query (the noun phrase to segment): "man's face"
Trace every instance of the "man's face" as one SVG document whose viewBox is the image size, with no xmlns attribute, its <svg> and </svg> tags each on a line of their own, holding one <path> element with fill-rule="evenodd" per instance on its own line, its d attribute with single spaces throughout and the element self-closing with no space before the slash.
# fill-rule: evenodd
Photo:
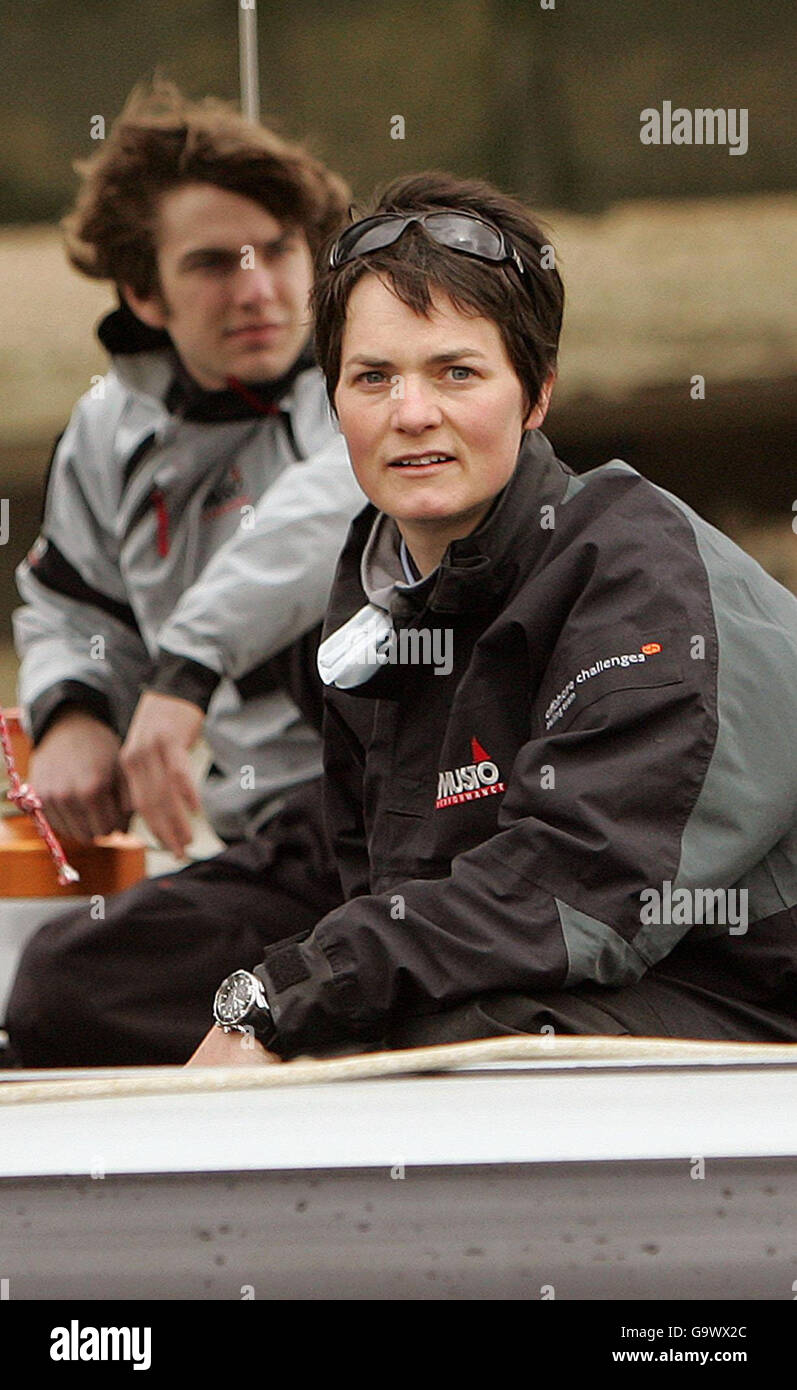
<svg viewBox="0 0 797 1390">
<path fill-rule="evenodd" d="M 396 519 L 414 555 L 413 539 L 423 535 L 426 552 L 476 528 L 514 472 L 523 429 L 536 427 L 546 414 L 542 405 L 526 416 L 522 386 L 510 361 L 497 324 L 486 318 L 462 314 L 447 296 L 435 294 L 429 319 L 417 314 L 397 298 L 376 275 L 368 274 L 355 285 L 348 302 L 335 404 L 358 482 L 373 504 Z"/>
<path fill-rule="evenodd" d="M 127 285 L 123 289 L 132 309 L 148 326 L 167 329 L 187 370 L 203 388 L 222 389 L 230 375 L 249 383 L 277 378 L 292 366 L 310 332 L 308 297 L 312 282 L 312 259 L 304 231 L 282 225 L 261 206 L 247 198 L 212 185 L 197 183 L 174 188 L 160 198 L 156 239 L 160 292 L 142 300 Z"/>
</svg>

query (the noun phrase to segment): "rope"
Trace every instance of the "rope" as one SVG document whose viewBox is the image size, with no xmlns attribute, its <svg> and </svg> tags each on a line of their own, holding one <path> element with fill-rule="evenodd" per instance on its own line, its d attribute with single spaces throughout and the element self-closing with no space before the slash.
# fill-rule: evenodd
<svg viewBox="0 0 797 1390">
<path fill-rule="evenodd" d="M 93 1078 L 90 1070 L 77 1074 L 74 1080 L 14 1081 L 12 1071 L 0 1085 L 0 1105 L 120 1098 L 149 1095 L 207 1093 L 266 1089 L 403 1075 L 410 1076 L 493 1063 L 538 1063 L 543 1071 L 546 1064 L 597 1062 L 606 1065 L 780 1065 L 797 1066 L 797 1044 L 755 1043 L 628 1037 L 523 1035 L 497 1037 L 461 1043 L 359 1054 L 329 1059 L 303 1057 L 290 1062 L 259 1067 L 153 1067 L 136 1069 L 117 1078 Z"/>
<path fill-rule="evenodd" d="M 2 708 L 0 706 L 0 736 L 9 782 L 9 789 L 6 794 L 8 800 L 19 810 L 32 818 L 39 834 L 45 843 L 55 864 L 59 886 L 65 886 L 79 881 L 81 875 L 68 863 L 63 849 L 44 814 L 40 797 L 30 785 L 22 782 L 15 765 L 10 736 Z"/>
</svg>

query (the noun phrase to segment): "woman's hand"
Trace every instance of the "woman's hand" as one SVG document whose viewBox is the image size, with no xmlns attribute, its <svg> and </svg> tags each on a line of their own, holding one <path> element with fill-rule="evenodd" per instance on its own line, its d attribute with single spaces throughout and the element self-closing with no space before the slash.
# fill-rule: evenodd
<svg viewBox="0 0 797 1390">
<path fill-rule="evenodd" d="M 213 1025 L 186 1065 L 203 1067 L 212 1066 L 234 1067 L 271 1065 L 281 1063 L 281 1058 L 267 1051 L 252 1033 L 243 1033 L 237 1030 L 226 1032 L 217 1025 Z"/>
</svg>

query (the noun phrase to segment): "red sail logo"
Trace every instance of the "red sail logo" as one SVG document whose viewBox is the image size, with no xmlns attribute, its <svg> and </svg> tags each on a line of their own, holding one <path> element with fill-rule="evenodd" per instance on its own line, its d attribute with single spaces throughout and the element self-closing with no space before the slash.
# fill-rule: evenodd
<svg viewBox="0 0 797 1390">
<path fill-rule="evenodd" d="M 506 788 L 498 768 L 476 738 L 472 736 L 471 743 L 472 763 L 455 769 L 439 772 L 436 810 L 457 804 L 504 792 Z"/>
</svg>

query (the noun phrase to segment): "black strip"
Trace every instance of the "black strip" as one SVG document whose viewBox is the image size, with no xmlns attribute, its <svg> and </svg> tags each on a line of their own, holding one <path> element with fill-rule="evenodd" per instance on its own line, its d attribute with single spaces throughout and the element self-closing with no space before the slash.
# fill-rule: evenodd
<svg viewBox="0 0 797 1390">
<path fill-rule="evenodd" d="M 112 616 L 140 635 L 140 630 L 132 608 L 128 605 L 119 602 L 88 585 L 50 538 L 44 538 L 44 543 L 40 552 L 30 564 L 31 571 L 42 585 L 56 592 L 80 602 L 88 603 Z"/>
<path fill-rule="evenodd" d="M 296 984 L 310 978 L 311 974 L 298 948 L 299 944 L 308 938 L 309 933 L 302 932 L 277 944 L 268 950 L 264 962 L 252 971 L 262 983 L 271 986 L 275 993 L 280 993 Z"/>
<path fill-rule="evenodd" d="M 302 456 L 297 443 L 294 432 L 290 414 L 286 411 L 282 411 L 280 417 L 282 423 L 285 429 L 289 445 L 297 461 L 301 460 Z"/>
<path fill-rule="evenodd" d="M 69 709 L 78 709 L 94 717 L 117 732 L 111 712 L 110 701 L 101 691 L 78 680 L 62 680 L 39 695 L 30 705 L 28 711 L 32 732 L 32 741 L 35 747 L 55 721 Z"/>
<path fill-rule="evenodd" d="M 244 701 L 280 689 L 288 693 L 308 723 L 320 733 L 323 719 L 323 685 L 317 670 L 316 659 L 322 626 L 318 625 L 276 654 L 233 682 Z"/>
<path fill-rule="evenodd" d="M 118 308 L 108 313 L 101 321 L 96 330 L 99 341 L 110 355 L 127 355 L 142 352 L 161 351 L 172 347 L 170 335 L 164 330 L 151 328 L 138 318 L 120 295 Z"/>
<path fill-rule="evenodd" d="M 206 712 L 212 696 L 222 677 L 215 671 L 192 659 L 161 650 L 154 676 L 146 685 L 147 689 L 189 701 Z"/>
<path fill-rule="evenodd" d="M 127 489 L 138 466 L 150 451 L 157 438 L 154 430 L 141 441 L 125 464 L 122 481 L 122 497 Z"/>
<path fill-rule="evenodd" d="M 144 520 L 150 516 L 155 505 L 154 499 L 157 489 L 151 487 L 142 498 L 130 517 L 127 524 L 125 535 L 125 540 L 129 539 L 135 530 Z"/>
<path fill-rule="evenodd" d="M 310 973 L 297 947 L 292 946 L 270 955 L 267 960 L 268 975 L 275 992 L 280 993 L 290 987 L 310 978 Z"/>
<path fill-rule="evenodd" d="M 262 695 L 271 693 L 280 688 L 280 683 L 273 669 L 274 658 L 270 658 L 251 670 L 239 679 L 233 681 L 242 699 L 246 700 Z"/>
<path fill-rule="evenodd" d="M 226 423 L 280 415 L 285 423 L 287 412 L 278 410 L 280 402 L 302 372 L 314 366 L 312 354 L 304 349 L 281 377 L 266 381 L 240 383 L 231 378 L 227 387 L 210 391 L 204 389 L 194 380 L 178 357 L 175 367 L 175 373 L 164 402 L 170 413 L 193 422 L 212 424 Z M 290 439 L 292 433 L 289 421 L 287 427 Z"/>
</svg>

